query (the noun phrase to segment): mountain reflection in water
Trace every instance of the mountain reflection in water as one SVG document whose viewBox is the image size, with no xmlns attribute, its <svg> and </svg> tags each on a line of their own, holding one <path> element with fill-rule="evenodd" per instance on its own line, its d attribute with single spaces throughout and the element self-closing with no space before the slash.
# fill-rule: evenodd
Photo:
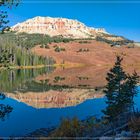
<svg viewBox="0 0 140 140">
<path fill-rule="evenodd" d="M 105 95 L 103 94 L 98 92 L 98 93 L 93 90 L 89 89 L 67 89 L 60 91 L 56 91 L 52 90 L 44 92 L 32 92 L 21 93 L 12 94 L 14 93 L 9 93 L 5 94 L 8 95 L 6 96 L 12 98 L 21 102 L 23 102 L 35 108 L 59 108 L 71 106 L 75 106 L 75 105 L 79 104 L 88 99 L 99 98 L 103 97 Z"/>
<path fill-rule="evenodd" d="M 106 107 L 104 95 L 102 89 L 106 83 L 105 76 L 110 67 L 90 67 L 70 68 L 66 69 L 62 67 L 58 68 L 49 67 L 51 68 L 40 69 L 22 70 L 2 71 L 0 74 L 0 86 L 1 92 L 4 92 L 7 97 L 5 100 L 1 100 L 1 104 L 10 106 L 14 109 L 9 115 L 9 117 L 4 121 L 0 121 L 0 136 L 22 136 L 41 128 L 46 128 L 58 125 L 61 119 L 62 118 L 67 117 L 71 118 L 73 117 L 77 117 L 80 119 L 85 119 L 90 116 L 102 117 L 102 110 Z"/>
<path fill-rule="evenodd" d="M 105 82 L 105 76 L 104 76 L 107 70 L 106 67 L 99 67 L 95 68 L 93 67 L 89 67 L 71 68 L 67 69 L 60 67 L 61 68 L 53 69 L 55 68 L 37 69 L 39 70 L 33 69 L 27 70 L 3 71 L 0 75 L 2 80 L 0 83 L 1 91 L 6 93 L 5 94 L 5 95 L 16 100 L 26 103 L 26 104 L 36 108 L 56 108 L 72 106 L 79 104 L 88 99 L 99 98 L 104 96 L 104 95 L 101 90 Z M 101 84 L 98 82 L 102 80 Z M 5 83 L 7 84 L 2 84 Z"/>
</svg>

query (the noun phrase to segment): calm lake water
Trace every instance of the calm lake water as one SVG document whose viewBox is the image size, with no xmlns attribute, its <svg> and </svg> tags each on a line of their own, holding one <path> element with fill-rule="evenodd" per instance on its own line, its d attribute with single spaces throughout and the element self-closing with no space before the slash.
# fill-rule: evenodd
<svg viewBox="0 0 140 140">
<path fill-rule="evenodd" d="M 6 98 L 0 101 L 0 104 L 7 105 L 7 104 L 13 108 L 12 112 L 7 115 L 4 120 L 0 120 L 0 137 L 19 136 L 23 136 L 36 130 L 42 128 L 46 128 L 50 127 L 57 126 L 62 118 L 66 117 L 70 118 L 77 117 L 81 120 L 85 119 L 91 116 L 102 117 L 102 111 L 106 106 L 105 102 L 105 98 L 100 89 L 104 84 L 105 80 L 105 76 L 101 78 L 102 74 L 100 74 L 101 70 L 106 72 L 107 69 L 103 68 L 90 68 L 84 68 L 66 69 L 62 68 L 58 69 L 50 68 L 44 68 L 46 69 L 29 70 L 4 71 L 0 73 L 0 88 L 1 92 L 5 93 Z M 140 93 L 135 99 L 135 106 L 140 109 Z M 138 87 L 139 92 L 140 91 L 140 87 Z M 94 73 L 92 73 L 92 69 L 93 69 Z"/>
</svg>

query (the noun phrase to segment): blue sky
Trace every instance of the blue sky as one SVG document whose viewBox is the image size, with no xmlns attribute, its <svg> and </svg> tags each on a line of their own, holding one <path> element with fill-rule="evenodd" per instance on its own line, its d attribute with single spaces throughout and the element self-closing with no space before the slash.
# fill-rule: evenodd
<svg viewBox="0 0 140 140">
<path fill-rule="evenodd" d="M 38 0 L 22 0 L 22 2 L 18 7 L 10 9 L 9 12 L 10 25 L 13 25 L 17 23 L 36 16 L 44 16 L 59 17 L 63 17 L 67 18 L 76 19 L 84 23 L 88 26 L 97 27 L 102 27 L 106 29 L 109 32 L 113 34 L 125 36 L 127 38 L 140 42 L 140 1 L 135 1 L 127 0 L 119 1 L 107 0 L 109 1 L 104 0 L 100 0 L 96 1 L 92 0 L 88 1 L 84 0 L 79 0 L 73 1 L 75 0 L 68 1 L 64 0 L 58 1 L 60 0 L 49 0 L 51 1 L 45 0 L 40 1 Z"/>
</svg>

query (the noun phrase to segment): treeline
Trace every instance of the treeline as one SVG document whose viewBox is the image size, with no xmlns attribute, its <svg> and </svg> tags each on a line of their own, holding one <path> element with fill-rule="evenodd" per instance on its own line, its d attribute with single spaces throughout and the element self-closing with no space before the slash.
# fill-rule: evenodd
<svg viewBox="0 0 140 140">
<path fill-rule="evenodd" d="M 129 40 L 124 38 L 124 39 L 119 41 L 115 41 L 109 40 L 103 37 L 97 36 L 96 38 L 96 42 L 97 41 L 105 42 L 109 44 L 113 47 L 113 46 L 122 45 L 128 45 L 130 43 L 135 43 L 133 41 Z M 115 37 L 117 36 L 113 36 L 111 37 Z"/>
<path fill-rule="evenodd" d="M 53 42 L 56 43 L 62 42 L 66 43 L 71 41 L 75 39 L 69 38 L 65 38 L 61 36 L 57 36 L 51 37 L 49 35 L 41 34 L 34 34 L 20 33 L 16 34 L 12 33 L 8 33 L 8 36 L 12 38 L 16 42 L 18 46 L 21 46 L 29 49 L 30 48 L 34 47 L 36 45 L 47 45 Z"/>
<path fill-rule="evenodd" d="M 42 65 L 40 64 L 47 65 L 53 64 L 55 63 L 53 59 L 49 57 L 44 57 L 38 56 L 34 54 L 31 51 L 27 46 L 19 45 L 16 39 L 17 38 L 16 35 L 10 34 L 1 34 L 0 37 L 0 65 L 1 67 L 16 66 L 29 66 Z M 24 45 L 26 45 L 25 43 Z"/>
<path fill-rule="evenodd" d="M 19 46 L 23 46 L 27 48 L 31 48 L 35 46 L 36 45 L 49 46 L 47 45 L 53 43 L 51 42 L 57 43 L 62 42 L 66 43 L 71 41 L 78 40 L 80 44 L 81 43 L 91 43 L 86 40 L 94 40 L 93 38 L 78 39 L 66 38 L 65 38 L 62 36 L 61 35 L 59 36 L 50 37 L 49 35 L 41 34 L 32 34 L 22 33 L 18 33 L 20 34 L 16 34 L 15 39 L 17 43 Z M 112 46 L 123 45 L 127 45 L 131 43 L 133 43 L 133 41 L 131 40 L 125 39 L 127 38 L 121 37 L 124 39 L 119 41 L 114 41 L 106 39 L 105 37 L 117 37 L 119 36 L 111 35 L 104 34 L 102 38 L 102 36 L 97 36 L 95 39 L 95 40 L 100 41 L 105 42 L 111 45 Z M 10 33 L 13 34 L 15 33 Z"/>
</svg>

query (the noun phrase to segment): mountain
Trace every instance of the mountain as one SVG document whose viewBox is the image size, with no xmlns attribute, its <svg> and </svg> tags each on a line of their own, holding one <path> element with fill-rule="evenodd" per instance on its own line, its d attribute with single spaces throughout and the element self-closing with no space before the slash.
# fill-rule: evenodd
<svg viewBox="0 0 140 140">
<path fill-rule="evenodd" d="M 12 31 L 20 32 L 31 33 L 29 34 L 34 33 L 47 34 L 51 36 L 56 36 L 60 35 L 64 37 L 81 38 L 87 38 L 91 37 L 94 38 L 99 35 L 106 34 L 106 35 L 110 34 L 106 32 L 104 28 L 98 28 L 88 27 L 84 24 L 76 20 L 69 19 L 65 18 L 61 18 L 43 17 L 37 16 L 37 17 L 30 19 L 26 20 L 25 22 L 19 23 L 12 27 Z"/>
</svg>

